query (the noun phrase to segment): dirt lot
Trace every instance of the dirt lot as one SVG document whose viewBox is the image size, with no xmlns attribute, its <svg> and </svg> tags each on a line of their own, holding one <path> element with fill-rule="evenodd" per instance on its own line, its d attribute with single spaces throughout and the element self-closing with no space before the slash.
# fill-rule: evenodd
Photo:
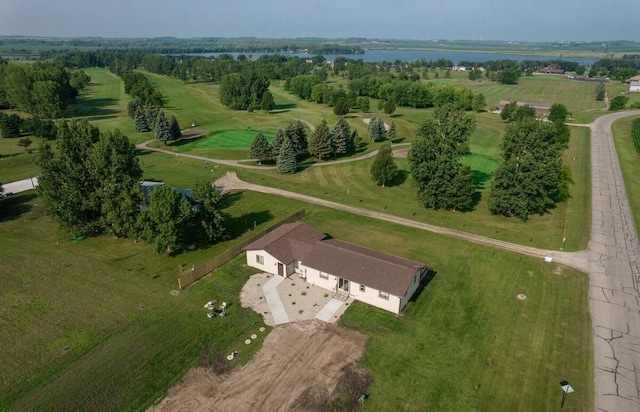
<svg viewBox="0 0 640 412">
<path fill-rule="evenodd" d="M 179 385 L 169 390 L 168 396 L 159 404 L 151 408 L 150 411 L 223 411 L 238 410 L 242 411 L 257 410 L 273 411 L 296 410 L 293 406 L 297 398 L 306 390 L 316 387 L 333 388 L 340 374 L 342 367 L 360 358 L 366 342 L 366 336 L 317 320 L 306 320 L 276 327 L 265 340 L 262 348 L 253 360 L 246 365 L 222 376 L 215 376 L 210 372 L 201 368 L 192 369 Z"/>
</svg>

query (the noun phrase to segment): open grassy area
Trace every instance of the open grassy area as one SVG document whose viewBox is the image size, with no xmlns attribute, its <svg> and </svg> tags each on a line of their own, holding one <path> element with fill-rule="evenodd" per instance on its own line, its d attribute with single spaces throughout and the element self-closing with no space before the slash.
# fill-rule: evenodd
<svg viewBox="0 0 640 412">
<path fill-rule="evenodd" d="M 0 279 L 5 287 L 0 299 L 0 343 L 4 349 L 0 359 L 0 409 L 115 410 L 142 409 L 159 397 L 198 361 L 201 349 L 209 342 L 226 352 L 242 346 L 241 362 L 248 360 L 260 345 L 248 349 L 239 343 L 263 324 L 259 316 L 240 307 L 237 294 L 250 272 L 238 259 L 176 296 L 171 294 L 180 265 L 196 264 L 226 245 L 181 254 L 173 258 L 155 254 L 151 245 L 104 237 L 73 243 L 44 216 L 38 199 L 29 193 L 4 200 L 1 227 L 6 236 L 2 237 Z M 553 273 L 556 267 L 537 260 L 323 208 L 305 205 L 309 213 L 306 221 L 334 237 L 424 262 L 435 271 L 435 277 L 400 318 L 361 304 L 351 305 L 342 322 L 371 336 L 363 360 L 376 378 L 367 407 L 373 410 L 476 410 L 550 409 L 559 403 L 558 381 L 567 378 L 578 391 L 565 406 L 568 410 L 586 410 L 593 404 L 592 351 L 588 310 L 588 277 L 563 268 L 561 276 Z M 233 192 L 227 200 L 236 239 L 256 219 L 261 227 L 301 207 L 301 203 L 248 192 Z M 148 170 L 174 176 L 166 179 L 172 186 L 184 186 L 206 174 L 206 165 L 191 161 L 182 165 L 182 176 L 163 166 L 167 156 L 143 155 Z M 227 319 L 207 320 L 202 304 L 212 298 L 231 302 Z M 518 292 L 528 295 L 526 302 L 515 299 Z"/>
<path fill-rule="evenodd" d="M 262 133 L 270 143 L 274 138 L 276 136 L 273 134 L 250 130 L 226 130 L 211 133 L 204 138 L 197 141 L 194 145 L 199 148 L 220 148 L 224 149 L 229 148 L 236 149 L 240 148 L 249 149 L 253 141 L 258 133 Z"/>
<path fill-rule="evenodd" d="M 350 307 L 341 320 L 342 325 L 358 329 L 371 337 L 362 362 L 372 370 L 375 380 L 366 410 L 386 411 L 409 410 L 556 410 L 562 396 L 557 384 L 564 379 L 576 384 L 576 396 L 567 401 L 566 410 L 591 410 L 593 403 L 593 356 L 588 299 L 588 278 L 583 274 L 563 268 L 561 276 L 554 274 L 555 266 L 512 254 L 351 215 L 343 216 L 337 212 L 315 210 L 306 221 L 334 237 L 424 262 L 436 272 L 434 278 L 400 318 L 357 302 Z M 520 292 L 528 296 L 524 302 L 515 298 Z"/>
<path fill-rule="evenodd" d="M 615 145 L 619 160 L 630 205 L 634 218 L 636 229 L 640 234 L 640 153 L 637 152 L 631 137 L 631 130 L 634 117 L 630 117 L 616 121 L 613 126 L 613 133 Z"/>
</svg>

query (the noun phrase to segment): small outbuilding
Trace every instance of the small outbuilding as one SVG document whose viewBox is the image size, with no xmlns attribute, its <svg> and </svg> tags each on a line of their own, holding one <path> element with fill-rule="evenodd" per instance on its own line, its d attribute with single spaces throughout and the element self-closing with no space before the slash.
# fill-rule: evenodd
<svg viewBox="0 0 640 412">
<path fill-rule="evenodd" d="M 293 275 L 299 276 L 307 282 L 325 289 L 333 293 L 334 297 L 343 298 L 349 297 L 391 312 L 397 314 L 402 311 L 418 288 L 428 269 L 424 264 L 330 238 L 306 223 L 297 222 L 282 225 L 244 248 L 249 266 L 277 276 L 287 277 Z"/>
</svg>

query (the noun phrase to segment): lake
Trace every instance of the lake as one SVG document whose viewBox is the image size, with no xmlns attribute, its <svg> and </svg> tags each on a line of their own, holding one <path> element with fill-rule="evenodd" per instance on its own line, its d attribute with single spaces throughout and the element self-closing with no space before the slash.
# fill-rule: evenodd
<svg viewBox="0 0 640 412">
<path fill-rule="evenodd" d="M 441 58 L 450 60 L 456 65 L 461 61 L 483 62 L 490 60 L 497 60 L 510 59 L 520 62 L 524 60 L 556 60 L 561 59 L 576 62 L 582 65 L 589 66 L 599 60 L 595 58 L 565 57 L 549 56 L 537 56 L 517 54 L 471 52 L 440 51 L 428 50 L 393 50 L 367 49 L 364 54 L 338 55 L 323 55 L 327 60 L 333 61 L 338 57 L 344 57 L 356 60 L 360 59 L 366 62 L 379 62 L 383 61 L 392 62 L 399 60 L 406 62 L 425 59 L 427 61 L 437 60 Z M 211 57 L 216 57 L 222 54 L 229 54 L 235 57 L 242 54 L 248 57 L 257 58 L 266 54 L 281 54 L 287 56 L 295 56 L 303 58 L 311 58 L 315 55 L 303 53 L 291 53 L 284 52 L 280 53 L 203 53 L 202 56 Z"/>
</svg>

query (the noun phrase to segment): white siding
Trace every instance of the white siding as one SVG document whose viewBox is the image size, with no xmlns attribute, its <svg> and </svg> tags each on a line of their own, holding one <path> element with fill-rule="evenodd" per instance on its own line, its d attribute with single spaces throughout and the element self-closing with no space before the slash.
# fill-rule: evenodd
<svg viewBox="0 0 640 412">
<path fill-rule="evenodd" d="M 257 250 L 253 251 L 246 251 L 247 261 L 247 265 L 260 270 L 274 275 L 278 275 L 278 263 L 283 263 L 280 262 L 274 257 L 268 253 L 263 250 Z M 264 257 L 264 264 L 257 263 L 257 255 Z M 285 273 L 286 275 L 290 274 L 293 270 L 293 264 L 289 269 L 287 266 Z"/>
<path fill-rule="evenodd" d="M 379 297 L 379 290 L 365 286 L 365 292 L 360 292 L 360 284 L 355 282 L 350 282 L 350 296 L 355 299 L 371 305 L 391 312 L 396 314 L 400 314 L 400 298 L 394 295 L 388 294 L 388 299 L 386 299 Z"/>
<path fill-rule="evenodd" d="M 335 289 L 337 284 L 337 277 L 332 275 L 328 274 L 328 279 L 324 279 L 320 277 L 320 271 L 306 266 L 302 263 L 300 263 L 300 269 L 304 271 L 306 268 L 306 280 L 307 282 L 325 289 L 332 292 L 336 290 Z"/>
<path fill-rule="evenodd" d="M 418 288 L 420 283 L 421 279 L 420 280 L 421 275 L 420 271 L 417 271 L 412 282 L 409 287 L 407 292 L 405 296 L 401 299 L 400 304 L 400 310 L 404 309 L 404 308 Z"/>
<path fill-rule="evenodd" d="M 640 85 L 632 85 L 629 87 L 629 91 L 632 92 L 640 92 Z"/>
</svg>

